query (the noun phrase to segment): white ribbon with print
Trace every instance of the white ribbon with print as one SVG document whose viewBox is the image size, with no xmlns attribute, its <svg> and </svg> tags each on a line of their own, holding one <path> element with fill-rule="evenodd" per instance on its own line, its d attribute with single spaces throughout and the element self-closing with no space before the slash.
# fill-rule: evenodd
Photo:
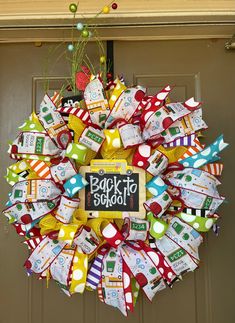
<svg viewBox="0 0 235 323">
<path fill-rule="evenodd" d="M 169 207 L 171 205 L 172 201 L 172 200 L 169 194 L 165 191 L 163 193 L 157 196 L 151 198 L 144 203 L 144 206 L 147 211 L 150 211 L 160 218 Z"/>
<path fill-rule="evenodd" d="M 58 205 L 59 199 L 59 198 L 49 201 L 40 202 L 28 203 L 19 203 L 15 204 L 8 208 L 3 211 L 4 214 L 8 217 L 12 219 L 13 217 L 15 220 L 15 222 L 21 223 L 23 224 L 31 222 L 49 213 Z"/>
<path fill-rule="evenodd" d="M 167 262 L 173 270 L 178 276 L 183 274 L 189 271 L 194 271 L 198 266 L 196 259 L 191 258 L 191 256 L 185 251 L 183 247 L 178 244 L 177 233 L 174 235 L 174 239 L 169 238 L 166 231 L 166 234 L 160 239 L 155 239 L 155 245 L 160 252 L 166 257 Z"/>
<path fill-rule="evenodd" d="M 67 158 L 66 158 L 60 162 L 60 163 L 56 165 L 52 165 L 50 168 L 51 174 L 55 182 L 60 183 L 62 183 L 73 176 L 77 173 L 74 166 L 71 161 Z"/>
<path fill-rule="evenodd" d="M 40 113 L 38 114 L 38 118 L 50 137 L 56 142 L 58 146 L 62 149 L 66 148 L 70 138 L 70 133 L 68 128 L 64 120 L 49 96 L 46 94 L 43 99 L 40 105 Z"/>
<path fill-rule="evenodd" d="M 184 202 L 184 204 L 188 207 L 198 209 L 205 209 L 209 210 L 210 214 L 214 214 L 218 207 L 222 204 L 225 199 L 224 197 L 220 196 L 220 198 L 215 198 L 207 195 L 181 188 L 180 190 L 181 192 L 181 198 Z"/>
<path fill-rule="evenodd" d="M 37 132 L 22 132 L 22 133 L 18 135 L 16 139 L 13 141 L 11 149 L 11 153 L 16 154 L 23 154 L 51 156 L 55 157 L 59 155 L 61 151 L 55 144 L 52 140 L 48 134 Z"/>
<path fill-rule="evenodd" d="M 124 119 L 127 121 L 129 121 L 137 109 L 140 103 L 142 98 L 138 98 L 138 93 L 142 92 L 142 96 L 144 96 L 145 91 L 146 93 L 146 88 L 140 86 L 136 86 L 138 87 L 129 88 L 122 92 L 122 94 L 118 97 L 110 114 L 107 119 L 106 123 L 105 124 L 105 128 L 107 128 L 116 120 L 120 119 Z"/>
<path fill-rule="evenodd" d="M 74 212 L 78 207 L 79 203 L 79 199 L 72 199 L 66 196 L 62 195 L 58 209 L 55 213 L 55 217 L 61 222 L 67 224 L 65 223 L 70 223 L 72 216 Z"/>
<path fill-rule="evenodd" d="M 25 267 L 30 270 L 36 273 L 41 273 L 50 266 L 50 265 L 54 260 L 60 253 L 64 247 L 65 247 L 66 243 L 61 241 L 55 240 L 53 240 L 48 237 L 46 237 L 46 238 L 42 240 L 26 261 L 25 263 Z"/>
<path fill-rule="evenodd" d="M 146 123 L 143 132 L 143 136 L 145 140 L 152 138 L 158 135 L 166 129 L 172 124 L 179 119 L 191 113 L 192 111 L 193 110 L 187 108 L 186 106 L 181 103 L 177 102 L 179 103 L 171 103 L 161 107 L 156 112 L 151 114 L 149 118 L 145 121 Z"/>
<path fill-rule="evenodd" d="M 85 254 L 89 255 L 93 253 L 98 247 L 100 242 L 99 239 L 95 233 L 92 229 L 86 226 L 83 226 L 78 233 L 78 235 L 74 238 L 73 243 L 79 246 Z"/>
<path fill-rule="evenodd" d="M 103 131 L 94 128 L 90 126 L 86 128 L 81 135 L 81 136 L 78 141 L 90 149 L 96 152 L 98 152 L 101 146 L 105 139 L 105 137 Z"/>
<path fill-rule="evenodd" d="M 84 97 L 87 108 L 89 110 L 90 116 L 92 123 L 100 126 L 101 128 L 104 125 L 108 115 L 110 111 L 108 104 L 108 102 L 104 94 L 104 90 L 102 82 L 98 76 L 97 77 L 90 81 L 86 87 L 85 91 L 84 92 Z"/>
<path fill-rule="evenodd" d="M 180 120 L 178 120 L 175 122 L 167 129 L 162 132 L 161 135 L 164 139 L 164 143 L 168 143 L 180 137 L 184 137 L 185 135 L 189 135 L 203 129 L 206 129 L 207 127 L 206 123 L 203 121 L 202 116 L 202 109 L 200 108 L 196 110 L 185 116 Z"/>
<path fill-rule="evenodd" d="M 53 279 L 59 283 L 63 286 L 67 286 L 69 281 L 70 274 L 74 253 L 76 251 L 69 249 L 63 249 L 56 259 L 51 263 L 50 268 L 50 273 Z M 64 290 L 63 287 L 62 290 Z"/>
<path fill-rule="evenodd" d="M 219 185 L 220 181 L 214 176 L 209 173 L 199 169 L 190 168 L 186 168 L 183 170 L 179 171 L 175 171 L 168 173 L 166 177 L 173 186 L 190 190 L 213 197 L 217 198 L 221 198 L 217 190 L 217 185 Z"/>
<path fill-rule="evenodd" d="M 149 222 L 145 220 L 143 220 L 136 218 L 125 218 L 123 227 L 124 229 L 122 232 L 123 235 L 126 236 L 126 240 L 133 240 L 137 241 L 139 240 L 144 241 L 147 239 L 148 235 L 149 226 Z"/>
<path fill-rule="evenodd" d="M 196 230 L 186 223 L 182 222 L 179 218 L 175 217 L 171 220 L 171 222 L 166 233 L 166 235 L 179 245 L 184 248 L 185 251 L 198 261 L 199 261 L 199 257 L 198 248 L 203 241 L 202 237 Z"/>
<path fill-rule="evenodd" d="M 149 165 L 146 170 L 149 173 L 153 176 L 156 176 L 164 172 L 167 167 L 168 163 L 168 158 L 158 150 L 154 150 L 156 151 L 148 158 Z"/>
<path fill-rule="evenodd" d="M 119 131 L 120 135 L 124 148 L 127 148 L 132 147 L 138 145 L 139 145 L 144 142 L 143 141 L 141 134 L 141 130 L 139 126 L 137 125 L 129 124 L 125 124 L 120 127 L 119 126 Z"/>
<path fill-rule="evenodd" d="M 142 250 L 139 246 L 134 243 L 130 243 L 130 246 L 126 244 L 122 244 L 120 251 L 123 259 L 126 263 L 133 275 L 148 298 L 151 301 L 156 293 L 157 292 L 165 288 L 165 284 L 163 280 L 161 275 L 152 261 L 149 257 L 144 250 Z"/>
<path fill-rule="evenodd" d="M 126 310 L 126 305 L 125 300 L 122 272 L 123 274 L 123 267 L 122 263 L 123 261 L 119 251 L 113 248 L 110 248 L 109 252 L 105 255 L 103 261 L 103 265 L 101 285 L 104 292 L 104 302 L 109 305 L 116 307 L 126 316 L 127 315 Z"/>
<path fill-rule="evenodd" d="M 40 200 L 52 200 L 56 198 L 61 195 L 61 190 L 55 185 L 54 181 L 50 180 L 30 179 L 31 180 L 26 180 L 16 183 L 13 187 L 11 195 L 9 199 L 10 200 L 12 204 L 19 202 L 40 202 Z"/>
</svg>

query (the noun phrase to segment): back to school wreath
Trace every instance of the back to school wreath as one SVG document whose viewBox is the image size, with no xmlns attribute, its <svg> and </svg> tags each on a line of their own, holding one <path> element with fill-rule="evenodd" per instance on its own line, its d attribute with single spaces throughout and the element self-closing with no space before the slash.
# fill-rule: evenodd
<svg viewBox="0 0 235 323">
<path fill-rule="evenodd" d="M 101 74 L 94 75 L 83 65 L 76 74 L 76 85 L 80 93 L 77 97 L 63 98 L 57 93 L 52 97 L 45 95 L 37 113 L 33 113 L 20 128 L 20 133 L 10 145 L 9 154 L 17 162 L 8 167 L 6 178 L 12 189 L 4 213 L 19 235 L 23 236 L 30 251 L 25 267 L 29 275 L 36 273 L 40 279 L 54 279 L 65 294 L 83 293 L 85 289 L 98 292 L 100 301 L 119 309 L 124 315 L 133 310 L 140 290 L 151 300 L 158 291 L 170 287 L 186 273 L 199 267 L 198 249 L 203 240 L 202 234 L 213 228 L 216 232 L 217 210 L 224 199 L 216 190 L 223 167 L 218 154 L 227 146 L 221 134 L 213 143 L 206 147 L 199 142 L 200 133 L 208 127 L 202 118 L 201 104 L 192 98 L 184 102 L 171 103 L 167 97 L 172 89 L 169 85 L 153 96 L 148 95 L 145 88 L 141 86 L 127 87 L 121 78 L 103 80 Z"/>
</svg>

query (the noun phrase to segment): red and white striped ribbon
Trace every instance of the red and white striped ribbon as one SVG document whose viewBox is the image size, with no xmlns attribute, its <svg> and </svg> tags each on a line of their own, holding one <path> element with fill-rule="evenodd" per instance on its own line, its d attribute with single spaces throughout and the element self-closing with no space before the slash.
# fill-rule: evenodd
<svg viewBox="0 0 235 323">
<path fill-rule="evenodd" d="M 86 110 L 80 108 L 68 107 L 60 107 L 57 109 L 60 113 L 67 114 L 71 114 L 77 117 L 82 120 L 85 124 L 89 124 L 91 123 L 90 116 L 89 112 Z"/>
</svg>

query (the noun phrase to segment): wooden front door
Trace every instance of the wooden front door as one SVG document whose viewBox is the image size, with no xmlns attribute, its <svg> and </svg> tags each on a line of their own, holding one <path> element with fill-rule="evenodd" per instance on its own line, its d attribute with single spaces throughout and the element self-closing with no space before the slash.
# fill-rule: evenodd
<svg viewBox="0 0 235 323">
<path fill-rule="evenodd" d="M 50 282 L 48 290 L 43 281 L 38 281 L 33 277 L 28 278 L 22 266 L 27 256 L 26 246 L 22 245 L 13 228 L 9 227 L 5 218 L 1 217 L 0 236 L 1 264 L 1 292 L 0 323 L 65 323 L 91 323 L 128 322 L 151 323 L 159 322 L 164 323 L 177 322 L 184 323 L 233 323 L 235 319 L 233 303 L 234 295 L 234 276 L 235 262 L 233 258 L 235 238 L 233 226 L 233 211 L 234 201 L 232 197 L 234 176 L 233 165 L 234 148 L 232 144 L 223 154 L 223 160 L 225 165 L 220 192 L 226 196 L 229 202 L 221 207 L 220 212 L 223 216 L 220 221 L 221 231 L 218 239 L 211 231 L 205 239 L 204 244 L 200 249 L 201 267 L 196 273 L 187 274 L 182 282 L 176 283 L 172 290 L 167 289 L 157 294 L 152 304 L 141 296 L 135 309 L 135 313 L 126 319 L 116 310 L 99 302 L 96 294 L 89 292 L 69 298 L 62 293 L 54 282 Z M 135 41 L 131 42 L 120 41 L 114 42 L 114 69 L 116 74 L 123 74 L 127 84 L 137 83 L 148 87 L 149 93 L 153 94 L 168 83 L 175 86 L 170 99 L 182 101 L 192 96 L 203 101 L 204 117 L 209 126 L 204 139 L 206 143 L 212 142 L 219 134 L 224 133 L 226 142 L 232 143 L 234 135 L 235 67 L 235 51 L 224 51 L 224 40 L 204 40 Z M 8 140 L 13 139 L 17 132 L 17 126 L 23 123 L 32 110 L 32 82 L 37 105 L 43 93 L 43 87 L 39 80 L 43 74 L 42 67 L 43 61 L 48 51 L 48 46 L 36 47 L 32 44 L 1 44 L 0 49 L 0 64 L 1 68 L 0 87 L 1 106 L 0 111 L 0 132 L 1 143 L 0 147 L 1 165 L 1 208 L 3 208 L 10 188 L 3 178 L 7 166 L 10 162 L 6 152 Z M 62 78 L 69 75 L 68 65 L 63 61 L 51 66 L 50 75 Z M 88 50 L 93 57 L 97 53 L 93 43 Z M 52 82 L 51 89 L 57 85 Z"/>
</svg>

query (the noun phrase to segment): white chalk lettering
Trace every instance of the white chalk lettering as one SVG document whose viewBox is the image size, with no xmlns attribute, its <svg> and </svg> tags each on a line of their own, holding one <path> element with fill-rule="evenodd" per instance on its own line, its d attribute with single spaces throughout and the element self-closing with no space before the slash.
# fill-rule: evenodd
<svg viewBox="0 0 235 323">
<path fill-rule="evenodd" d="M 95 207 L 104 206 L 104 208 L 108 208 L 117 205 L 127 205 L 128 196 L 129 197 L 137 192 L 138 188 L 137 182 L 136 184 L 133 178 L 132 180 L 129 176 L 121 176 L 105 177 L 100 180 L 100 178 L 90 174 L 89 183 L 90 181 L 90 190 L 91 198 Z"/>
</svg>

